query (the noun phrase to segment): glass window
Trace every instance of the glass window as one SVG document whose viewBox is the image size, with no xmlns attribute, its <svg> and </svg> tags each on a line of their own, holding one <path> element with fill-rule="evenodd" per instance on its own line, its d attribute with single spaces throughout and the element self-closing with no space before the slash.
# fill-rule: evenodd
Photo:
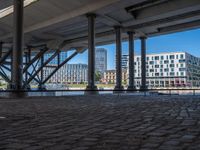
<svg viewBox="0 0 200 150">
<path fill-rule="evenodd" d="M 155 56 L 155 60 L 159 60 L 159 56 Z"/>
<path fill-rule="evenodd" d="M 169 61 L 167 60 L 165 60 L 164 63 L 165 64 L 169 63 Z"/>
<path fill-rule="evenodd" d="M 148 62 L 152 65 L 153 63 L 154 65 L 154 61 L 153 61 Z"/>
<path fill-rule="evenodd" d="M 169 70 L 170 69 L 166 68 L 165 67 L 164 72 L 168 72 Z"/>
<path fill-rule="evenodd" d="M 174 59 L 174 55 L 170 55 L 170 59 Z"/>
<path fill-rule="evenodd" d="M 164 58 L 164 56 L 161 56 L 161 60 L 165 59 Z"/>
<path fill-rule="evenodd" d="M 179 68 L 179 71 L 186 71 L 186 68 Z"/>
<path fill-rule="evenodd" d="M 173 66 L 174 68 L 174 64 L 170 64 L 171 69 Z"/>
<path fill-rule="evenodd" d="M 182 55 L 181 53 L 180 58 L 183 59 L 184 57 L 183 53 Z"/>
<path fill-rule="evenodd" d="M 150 72 L 154 72 L 154 69 L 150 69 Z"/>
<path fill-rule="evenodd" d="M 155 73 L 155 76 L 159 76 L 159 73 Z"/>
<path fill-rule="evenodd" d="M 181 59 L 183 60 L 179 60 L 179 63 L 184 63 L 185 61 L 185 59 Z"/>
</svg>

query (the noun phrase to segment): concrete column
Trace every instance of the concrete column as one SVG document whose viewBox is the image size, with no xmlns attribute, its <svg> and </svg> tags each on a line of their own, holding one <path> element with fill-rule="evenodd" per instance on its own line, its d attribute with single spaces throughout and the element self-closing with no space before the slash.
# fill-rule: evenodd
<svg viewBox="0 0 200 150">
<path fill-rule="evenodd" d="M 128 32 L 129 40 L 129 85 L 127 89 L 128 91 L 135 90 L 134 79 L 134 43 L 133 34 L 135 33 L 131 32 Z"/>
<path fill-rule="evenodd" d="M 120 26 L 116 26 L 115 28 L 116 36 L 116 85 L 114 89 L 115 90 L 123 90 L 122 81 L 122 75 L 121 60 L 121 55 L 122 51 L 121 40 L 121 28 Z"/>
<path fill-rule="evenodd" d="M 15 90 L 16 91 L 22 90 L 23 78 L 23 13 L 24 15 L 23 10 L 24 0 L 14 0 L 14 15 L 13 13 L 14 19 L 14 30 L 13 28 L 14 35 L 13 44 L 12 61 L 12 72 L 11 70 L 12 78 L 12 82 L 11 89 Z"/>
<path fill-rule="evenodd" d="M 143 90 L 147 90 L 146 81 L 146 37 L 142 37 L 140 38 L 141 40 L 141 85 L 140 89 Z"/>
<path fill-rule="evenodd" d="M 3 49 L 3 42 L 0 42 L 0 59 L 2 57 Z"/>
<path fill-rule="evenodd" d="M 95 84 L 95 21 L 96 15 L 94 14 L 87 14 L 88 22 L 88 84 L 86 88 L 86 90 L 90 91 L 91 90 L 95 90 L 93 91 L 97 90 L 97 86 Z"/>
</svg>

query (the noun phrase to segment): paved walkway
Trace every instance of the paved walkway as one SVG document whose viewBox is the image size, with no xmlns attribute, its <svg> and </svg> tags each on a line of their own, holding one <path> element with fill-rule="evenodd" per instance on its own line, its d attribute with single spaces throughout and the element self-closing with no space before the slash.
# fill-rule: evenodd
<svg viewBox="0 0 200 150">
<path fill-rule="evenodd" d="M 52 150 L 116 150 L 127 150 L 135 149 L 148 150 L 150 149 L 155 150 L 159 149 L 164 150 L 184 150 L 189 149 L 200 150 L 200 97 L 156 96 L 145 97 L 141 96 L 116 96 L 102 95 L 100 96 L 84 96 L 45 98 L 33 98 L 17 100 L 18 99 L 0 99 L 0 149 L 18 149 L 37 150 L 41 149 Z"/>
</svg>

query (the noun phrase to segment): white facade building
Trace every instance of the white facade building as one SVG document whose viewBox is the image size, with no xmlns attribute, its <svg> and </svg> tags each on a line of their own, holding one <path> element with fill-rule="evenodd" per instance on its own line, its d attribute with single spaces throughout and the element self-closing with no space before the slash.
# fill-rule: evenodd
<svg viewBox="0 0 200 150">
<path fill-rule="evenodd" d="M 51 83 L 59 83 L 76 84 L 85 83 L 87 82 L 87 78 L 88 66 L 85 64 L 65 64 L 62 68 L 57 71 L 49 80 L 48 82 Z M 54 70 L 56 66 L 52 65 L 50 66 L 52 67 L 48 67 L 44 68 L 44 74 L 45 78 Z"/>
<path fill-rule="evenodd" d="M 173 52 L 171 53 L 147 54 L 146 61 L 146 68 L 147 86 L 150 87 L 166 87 L 191 86 L 200 86 L 200 59 L 185 52 Z M 135 59 L 134 65 L 135 67 L 135 83 L 136 87 L 140 87 L 141 83 L 141 56 L 137 55 L 136 55 L 134 59 Z"/>
</svg>

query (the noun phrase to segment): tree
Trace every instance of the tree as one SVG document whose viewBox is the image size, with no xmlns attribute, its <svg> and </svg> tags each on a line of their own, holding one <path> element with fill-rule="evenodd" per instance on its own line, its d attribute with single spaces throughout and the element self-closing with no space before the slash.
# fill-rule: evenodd
<svg viewBox="0 0 200 150">
<path fill-rule="evenodd" d="M 101 73 L 98 71 L 96 71 L 95 74 L 95 81 L 100 81 L 101 79 Z"/>
</svg>

